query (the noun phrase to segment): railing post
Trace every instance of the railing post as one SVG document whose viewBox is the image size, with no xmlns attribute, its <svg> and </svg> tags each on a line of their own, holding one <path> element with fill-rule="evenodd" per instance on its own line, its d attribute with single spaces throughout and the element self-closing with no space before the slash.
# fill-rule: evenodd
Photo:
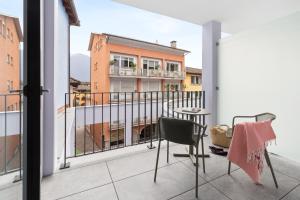
<svg viewBox="0 0 300 200">
<path fill-rule="evenodd" d="M 67 143 L 67 101 L 66 103 L 67 99 L 67 94 L 69 93 L 65 93 L 65 99 L 64 114 L 64 163 L 61 164 L 60 169 L 60 170 L 65 169 L 70 167 L 70 163 L 65 160 L 67 160 L 66 156 L 67 157 L 66 149 Z M 76 102 L 76 97 L 75 100 Z"/>
<path fill-rule="evenodd" d="M 153 100 L 152 92 L 151 90 L 150 97 L 150 145 L 146 146 L 150 149 L 152 149 L 156 147 L 154 146 L 153 145 L 153 139 L 152 134 L 153 134 L 152 119 L 152 102 L 153 104 L 152 100 Z"/>
</svg>

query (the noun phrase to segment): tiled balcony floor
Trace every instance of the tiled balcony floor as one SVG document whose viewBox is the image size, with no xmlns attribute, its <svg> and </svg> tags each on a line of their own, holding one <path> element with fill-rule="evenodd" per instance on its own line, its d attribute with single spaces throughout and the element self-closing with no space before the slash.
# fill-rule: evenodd
<svg viewBox="0 0 300 200">
<path fill-rule="evenodd" d="M 96 161 L 94 157 L 85 157 L 84 165 L 77 164 L 80 158 L 76 158 L 76 162 L 71 162 L 71 168 L 59 171 L 52 176 L 44 178 L 42 182 L 42 200 L 62 199 L 63 200 L 118 200 L 139 200 L 143 199 L 150 200 L 170 199 L 183 200 L 187 200 L 194 199 L 195 170 L 189 159 L 185 158 L 177 159 L 170 155 L 170 163 L 166 164 L 166 147 L 162 148 L 158 173 L 157 183 L 153 182 L 155 160 L 157 149 L 148 150 L 144 144 L 137 147 L 132 147 L 124 148 L 118 153 L 110 152 L 98 154 L 99 160 Z M 227 175 L 227 162 L 226 158 L 213 155 L 206 159 L 207 174 L 203 174 L 201 168 L 199 175 L 199 199 L 206 200 L 226 200 L 230 199 L 235 200 L 274 200 L 278 199 L 289 200 L 300 200 L 300 165 L 283 158 L 273 155 L 271 157 L 279 185 L 279 189 L 276 189 L 268 167 L 265 167 L 262 179 L 262 185 L 255 185 L 243 171 L 234 166 L 231 175 Z M 21 199 L 21 183 L 5 185 L 0 187 L 0 199 L 11 200 Z M 184 146 L 171 144 L 170 153 L 186 151 Z M 207 146 L 205 151 L 209 152 Z"/>
</svg>

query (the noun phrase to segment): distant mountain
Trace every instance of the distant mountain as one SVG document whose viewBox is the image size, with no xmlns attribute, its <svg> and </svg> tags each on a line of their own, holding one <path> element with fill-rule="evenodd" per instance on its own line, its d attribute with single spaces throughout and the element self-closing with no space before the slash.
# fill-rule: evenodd
<svg viewBox="0 0 300 200">
<path fill-rule="evenodd" d="M 71 54 L 71 59 L 70 63 L 71 69 L 71 77 L 72 77 L 81 81 L 90 81 L 90 57 L 86 55 L 80 54 L 73 54 L 72 56 Z"/>
</svg>

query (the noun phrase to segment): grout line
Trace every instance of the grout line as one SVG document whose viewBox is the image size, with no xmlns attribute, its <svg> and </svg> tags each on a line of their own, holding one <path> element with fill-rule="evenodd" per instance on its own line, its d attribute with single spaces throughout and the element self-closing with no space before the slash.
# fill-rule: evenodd
<svg viewBox="0 0 300 200">
<path fill-rule="evenodd" d="M 105 162 L 107 167 L 107 169 L 109 173 L 113 186 L 118 200 L 119 200 L 119 198 L 115 185 L 111 175 L 111 173 L 108 166 L 107 162 Z"/>
<path fill-rule="evenodd" d="M 80 194 L 81 193 L 89 191 L 94 189 L 103 187 L 107 185 L 112 184 L 112 182 L 108 182 L 110 183 L 106 183 L 102 185 L 97 186 L 83 190 L 82 191 L 73 193 L 62 197 L 57 198 L 56 200 L 66 199 L 64 198 L 69 197 L 70 197 L 74 195 Z"/>
<path fill-rule="evenodd" d="M 214 178 L 210 180 L 206 180 L 204 176 L 203 178 L 200 174 L 200 178 L 201 176 L 205 181 L 206 183 L 204 184 L 208 184 L 214 188 L 223 195 L 230 200 L 232 200 L 231 198 L 227 196 L 224 192 L 221 191 L 212 184 L 211 182 L 222 177 L 227 175 L 227 173 L 226 173 L 224 174 L 223 174 Z M 181 161 L 185 167 L 194 172 L 194 170 L 193 170 L 189 167 L 182 161 Z M 238 171 L 240 168 L 238 168 L 236 169 L 231 171 L 231 173 L 234 172 Z M 201 187 L 203 185 L 202 183 Z M 172 198 L 174 198 L 173 196 Z"/>
<path fill-rule="evenodd" d="M 273 168 L 273 169 L 276 173 L 280 173 L 280 174 L 288 177 L 291 178 L 300 183 L 300 179 L 293 177 L 279 170 Z M 276 174 L 275 173 L 275 175 L 276 175 Z"/>
<path fill-rule="evenodd" d="M 182 195 L 195 189 L 195 187 L 192 187 L 192 188 L 188 190 L 176 195 L 169 198 L 166 200 L 170 200 Z M 208 182 L 204 182 L 204 183 L 198 185 L 198 189 L 199 188 L 207 184 L 208 184 Z"/>
<path fill-rule="evenodd" d="M 298 184 L 294 187 L 288 192 L 280 198 L 278 199 L 281 200 L 293 191 L 298 187 L 300 186 L 300 184 Z"/>
<path fill-rule="evenodd" d="M 19 181 L 15 183 L 10 183 L 3 185 L 3 186 L 0 190 L 0 192 L 4 190 L 10 189 L 11 188 L 16 187 L 20 185 L 22 185 L 22 181 Z"/>
<path fill-rule="evenodd" d="M 155 170 L 155 168 L 150 170 L 149 170 L 136 174 L 126 177 L 120 179 L 113 182 L 118 182 L 131 178 L 144 174 Z M 177 164 L 181 161 L 175 161 L 177 162 L 169 163 L 169 164 L 158 167 L 158 169 L 160 169 L 176 164 Z"/>
<path fill-rule="evenodd" d="M 207 181 L 207 182 L 211 182 L 226 175 L 228 175 L 227 172 L 225 173 L 220 175 L 216 177 L 209 179 L 211 180 L 206 180 L 207 179 L 203 176 L 199 175 L 200 177 Z M 189 167 L 186 163 L 184 163 L 185 160 L 179 162 L 182 162 L 183 165 L 190 170 L 194 172 L 194 170 Z M 231 173 L 238 171 L 240 168 L 236 168 L 238 169 L 231 170 Z"/>
<path fill-rule="evenodd" d="M 219 192 L 230 200 L 233 200 L 228 196 L 224 193 L 224 192 L 220 190 L 214 185 L 210 182 L 207 183 L 214 188 Z"/>
<path fill-rule="evenodd" d="M 130 152 L 123 154 L 125 155 L 120 155 L 112 156 L 116 158 L 110 159 L 106 159 L 90 162 L 84 162 L 80 165 L 75 165 L 73 168 L 71 165 L 71 167 L 67 169 L 58 170 L 52 175 L 63 173 L 69 171 L 71 171 L 77 169 L 82 168 L 99 164 L 116 160 L 119 160 L 125 158 L 131 157 L 142 154 L 148 153 L 156 150 L 152 150 L 146 149 L 144 150 L 138 150 L 135 152 Z M 161 146 L 161 150 L 166 149 L 167 146 L 165 145 L 163 146 Z M 178 145 L 170 145 L 170 149 L 171 149 L 177 146 Z M 128 148 L 132 147 L 133 146 L 128 146 Z M 75 157 L 71 158 L 73 159 L 77 158 Z M 90 154 L 90 155 L 94 155 L 95 154 Z M 99 152 L 99 154 L 101 153 L 103 152 Z M 89 155 L 85 155 L 88 156 L 90 156 Z M 112 151 L 114 150 L 109 150 Z M 104 151 L 103 153 L 105 153 Z"/>
</svg>

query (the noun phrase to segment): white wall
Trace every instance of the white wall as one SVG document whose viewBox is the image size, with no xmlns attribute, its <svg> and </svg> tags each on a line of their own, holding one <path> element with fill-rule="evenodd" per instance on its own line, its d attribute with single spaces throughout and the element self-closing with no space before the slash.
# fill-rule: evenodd
<svg viewBox="0 0 300 200">
<path fill-rule="evenodd" d="M 56 0 L 52 1 L 45 1 L 44 22 L 44 65 L 44 87 L 50 91 L 44 95 L 43 126 L 43 174 L 44 176 L 52 174 L 57 166 L 58 158 L 61 154 L 61 137 L 64 133 L 60 126 L 62 118 L 58 111 L 58 109 L 64 106 L 64 95 L 68 90 L 68 62 L 69 48 L 68 44 L 69 36 L 68 28 L 69 24 L 67 14 L 61 0 Z"/>
<path fill-rule="evenodd" d="M 240 33 L 220 41 L 219 50 L 219 73 L 218 82 L 220 89 L 218 93 L 218 123 L 226 123 L 230 124 L 233 116 L 241 114 L 252 114 L 264 112 L 271 112 L 277 115 L 277 119 L 274 122 L 273 126 L 277 136 L 277 145 L 273 144 L 269 149 L 273 152 L 300 162 L 300 116 L 299 118 L 300 110 L 300 12 L 294 14 L 249 31 Z"/>
</svg>

